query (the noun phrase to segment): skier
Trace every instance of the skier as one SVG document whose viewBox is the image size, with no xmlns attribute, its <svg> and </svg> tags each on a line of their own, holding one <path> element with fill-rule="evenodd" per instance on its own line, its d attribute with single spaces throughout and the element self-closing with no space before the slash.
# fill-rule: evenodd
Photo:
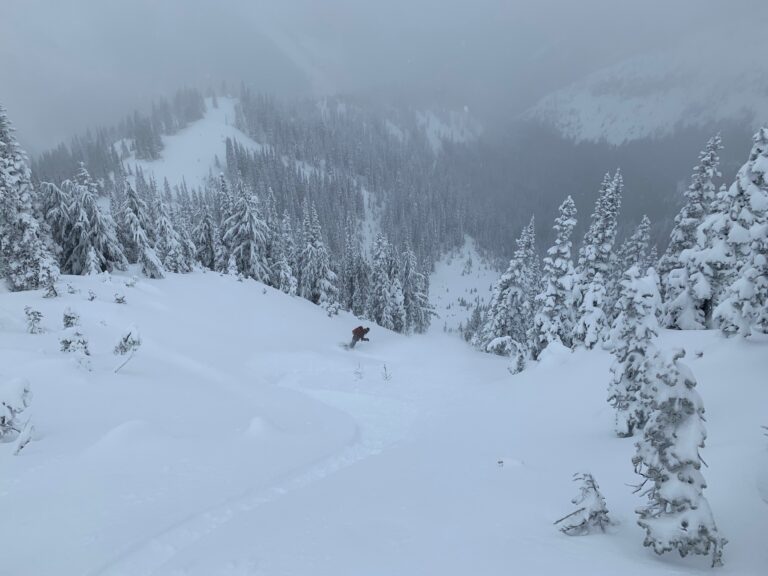
<svg viewBox="0 0 768 576">
<path fill-rule="evenodd" d="M 352 331 L 353 337 L 352 341 L 349 348 L 354 348 L 355 344 L 360 340 L 365 341 L 369 341 L 369 339 L 365 337 L 370 330 L 369 327 L 358 326 Z"/>
</svg>

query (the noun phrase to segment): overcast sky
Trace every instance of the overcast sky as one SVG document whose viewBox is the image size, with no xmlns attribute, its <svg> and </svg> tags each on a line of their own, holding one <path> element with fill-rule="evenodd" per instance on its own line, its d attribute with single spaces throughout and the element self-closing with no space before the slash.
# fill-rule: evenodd
<svg viewBox="0 0 768 576">
<path fill-rule="evenodd" d="M 753 58 L 759 65 L 760 31 L 768 30 L 768 2 L 761 0 L 271 0 L 0 0 L 0 102 L 8 108 L 23 143 L 36 152 L 96 123 L 112 123 L 135 108 L 182 85 L 218 86 L 224 78 L 233 86 L 243 80 L 257 89 L 281 95 L 356 93 L 379 95 L 421 105 L 469 106 L 480 115 L 513 116 L 534 103 L 538 98 L 595 70 L 650 50 L 676 50 L 678 46 L 715 45 L 724 65 L 734 58 Z"/>
</svg>

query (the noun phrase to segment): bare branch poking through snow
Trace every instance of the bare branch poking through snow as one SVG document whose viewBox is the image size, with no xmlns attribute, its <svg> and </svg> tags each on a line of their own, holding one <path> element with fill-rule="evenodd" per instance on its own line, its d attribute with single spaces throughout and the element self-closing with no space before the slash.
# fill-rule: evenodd
<svg viewBox="0 0 768 576">
<path fill-rule="evenodd" d="M 34 427 L 31 423 L 31 419 L 28 419 L 21 431 L 16 441 L 14 452 L 14 455 L 19 455 L 22 450 L 31 442 L 34 431 Z"/>
</svg>

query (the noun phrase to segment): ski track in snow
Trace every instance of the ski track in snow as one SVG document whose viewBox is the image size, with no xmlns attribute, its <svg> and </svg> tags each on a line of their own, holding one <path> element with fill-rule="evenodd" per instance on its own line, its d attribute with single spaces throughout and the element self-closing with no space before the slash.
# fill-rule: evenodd
<svg viewBox="0 0 768 576">
<path fill-rule="evenodd" d="M 197 511 L 182 520 L 147 538 L 133 543 L 101 567 L 88 572 L 86 576 L 149 576 L 161 569 L 179 553 L 241 516 L 249 514 L 260 507 L 330 476 L 367 458 L 381 453 L 388 445 L 397 441 L 403 435 L 395 430 L 387 430 L 386 422 L 396 420 L 390 417 L 397 413 L 401 420 L 404 412 L 415 418 L 416 408 L 393 400 L 389 409 L 382 412 L 382 406 L 387 404 L 387 397 L 334 390 L 326 388 L 316 389 L 306 388 L 304 383 L 318 374 L 308 370 L 293 370 L 282 374 L 271 384 L 296 390 L 329 406 L 338 408 L 354 417 L 360 412 L 366 416 L 365 421 L 379 425 L 365 426 L 356 420 L 355 433 L 351 441 L 338 452 L 298 466 L 277 479 L 267 488 L 253 488 L 220 504 Z M 208 367 L 203 363 L 184 355 L 172 354 L 170 360 L 182 367 L 203 373 L 219 384 L 234 381 L 233 377 Z"/>
</svg>

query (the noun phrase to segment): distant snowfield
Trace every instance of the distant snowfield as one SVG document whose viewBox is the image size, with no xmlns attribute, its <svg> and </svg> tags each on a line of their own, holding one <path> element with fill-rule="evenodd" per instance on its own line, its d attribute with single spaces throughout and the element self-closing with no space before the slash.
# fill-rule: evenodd
<svg viewBox="0 0 768 576">
<path fill-rule="evenodd" d="M 359 321 L 346 313 L 329 319 L 320 308 L 252 282 L 210 273 L 196 273 L 124 286 L 125 278 L 66 277 L 76 293 L 44 300 L 39 293 L 0 293 L 0 380 L 23 376 L 32 384 L 35 439 L 16 457 L 11 444 L 0 444 L 0 542 L 4 543 L 0 574 L 11 576 L 125 575 L 214 576 L 383 574 L 500 575 L 510 574 L 639 575 L 711 574 L 706 558 L 658 557 L 644 548 L 633 510 L 642 500 L 631 492 L 633 441 L 613 437 L 613 413 L 605 401 L 610 356 L 603 352 L 552 352 L 520 376 L 509 375 L 506 360 L 475 352 L 454 335 L 401 336 L 373 326 L 369 341 L 348 352 L 341 347 Z M 766 340 L 726 340 L 717 333 L 663 333 L 664 343 L 685 346 L 707 409 L 707 494 L 722 532 L 730 540 L 721 574 L 764 576 L 768 558 L 764 542 L 768 527 L 766 468 L 768 441 L 761 433 L 768 404 Z M 584 470 L 594 473 L 617 525 L 608 534 L 582 537 L 562 536 L 551 523 L 572 510 L 572 473 Z M 68 305 L 80 313 L 83 333 L 91 340 L 91 373 L 59 350 L 62 312 Z M 145 342 L 134 359 L 115 375 L 112 349 L 124 330 L 135 322 Z M 28 304 L 43 312 L 46 334 L 26 334 L 23 309 Z M 127 296 L 125 305 L 112 302 L 117 291 Z"/>
<path fill-rule="evenodd" d="M 163 180 L 167 178 L 171 186 L 179 185 L 184 179 L 189 187 L 201 187 L 212 173 L 215 176 L 226 168 L 226 139 L 230 138 L 247 148 L 257 152 L 265 147 L 234 127 L 236 99 L 220 97 L 218 101 L 218 108 L 213 108 L 211 98 L 206 99 L 207 111 L 203 119 L 192 123 L 174 135 L 162 137 L 164 145 L 160 159 L 156 161 L 136 160 L 133 156 L 125 161 L 134 168 L 140 167 L 146 176 L 153 175 L 159 186 L 162 186 Z M 217 167 L 215 163 L 217 157 L 221 164 Z"/>
<path fill-rule="evenodd" d="M 541 121 L 554 127 L 566 138 L 579 142 L 590 141 L 619 145 L 639 139 L 666 137 L 681 127 L 709 126 L 725 121 L 745 122 L 756 129 L 768 121 L 768 102 L 766 98 L 766 76 L 755 71 L 753 63 L 746 59 L 741 62 L 731 62 L 728 69 L 715 72 L 701 62 L 719 62 L 719 55 L 713 55 L 710 61 L 701 51 L 702 47 L 698 46 L 694 54 L 652 54 L 636 58 L 596 72 L 569 86 L 546 96 L 527 113 L 526 117 Z"/>
</svg>

